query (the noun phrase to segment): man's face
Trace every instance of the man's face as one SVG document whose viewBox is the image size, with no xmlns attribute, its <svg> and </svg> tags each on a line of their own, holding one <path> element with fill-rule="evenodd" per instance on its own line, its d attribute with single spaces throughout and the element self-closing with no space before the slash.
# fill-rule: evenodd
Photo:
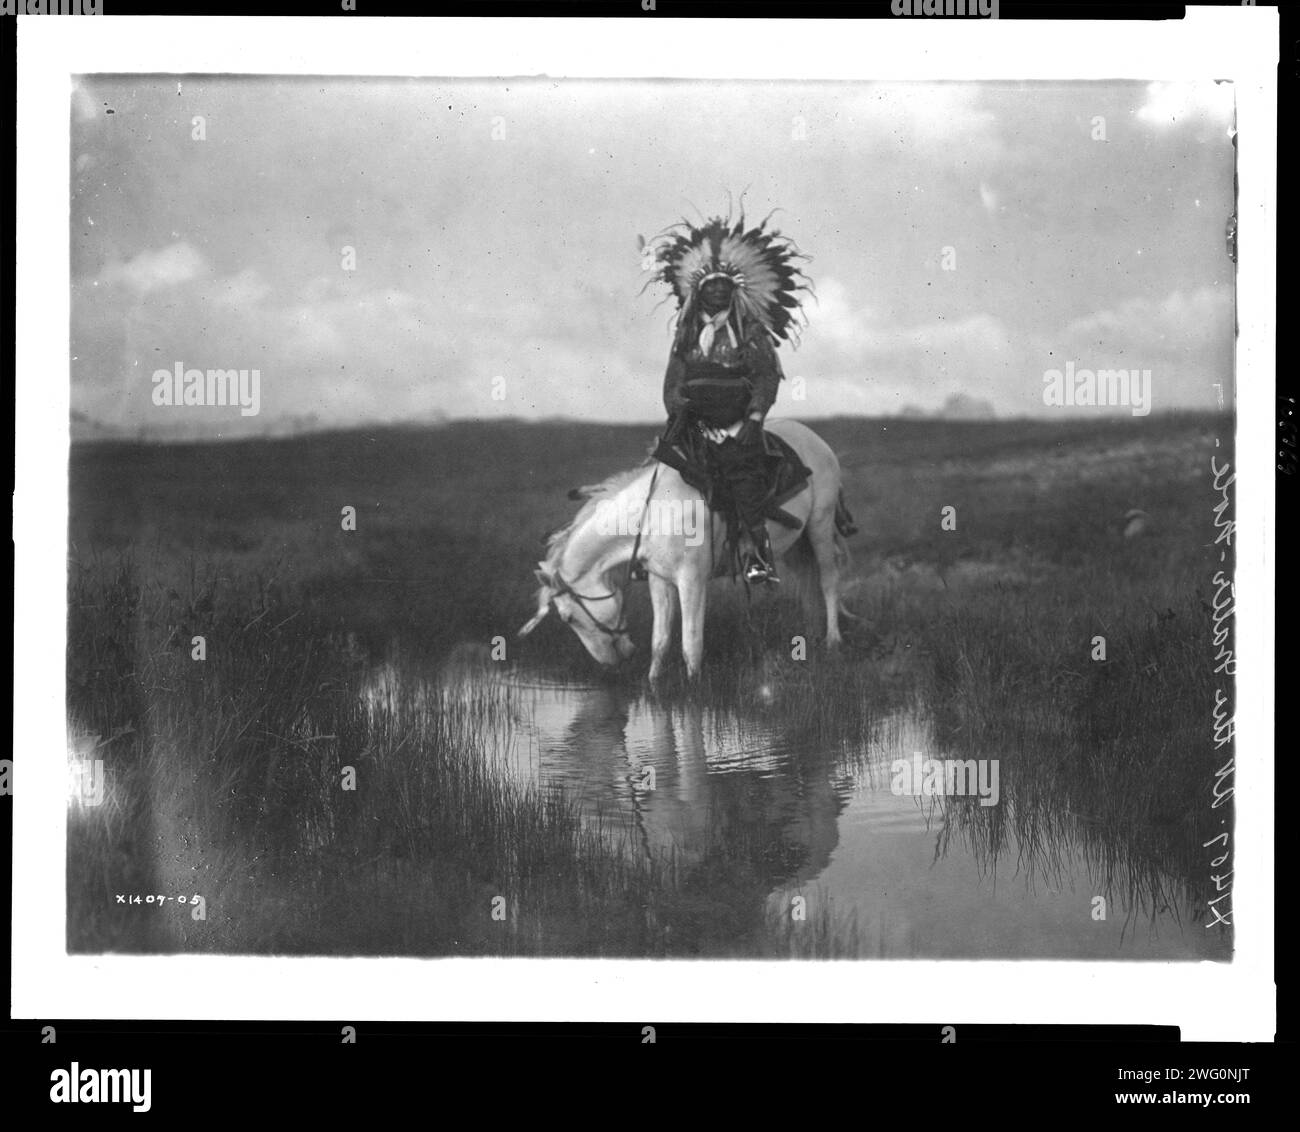
<svg viewBox="0 0 1300 1132">
<path fill-rule="evenodd" d="M 706 313 L 714 315 L 728 308 L 731 300 L 733 285 L 727 278 L 715 278 L 707 281 L 701 286 L 700 297 L 701 305 Z"/>
</svg>

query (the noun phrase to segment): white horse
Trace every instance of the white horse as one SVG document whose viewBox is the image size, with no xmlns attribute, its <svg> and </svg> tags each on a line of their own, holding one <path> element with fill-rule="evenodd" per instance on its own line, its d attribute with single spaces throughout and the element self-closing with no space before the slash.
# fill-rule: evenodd
<svg viewBox="0 0 1300 1132">
<path fill-rule="evenodd" d="M 571 522 L 547 538 L 548 554 L 535 573 L 540 583 L 536 613 L 518 632 L 525 637 L 552 611 L 574 630 L 591 656 L 603 666 L 614 666 L 632 655 L 636 649 L 627 631 L 624 608 L 624 586 L 633 552 L 647 572 L 654 616 L 650 681 L 659 680 L 671 648 L 674 623 L 680 607 L 682 653 L 689 678 L 698 676 L 701 666 L 708 581 L 728 566 L 724 552 L 725 522 L 709 511 L 702 495 L 669 466 L 652 461 L 576 493 L 587 501 Z M 813 474 L 803 489 L 781 506 L 800 524 L 795 529 L 768 522 L 773 551 L 780 559 L 806 534 L 815 558 L 826 614 L 826 645 L 835 649 L 840 643 L 840 570 L 849 552 L 836 523 L 842 484 L 839 462 L 827 444 L 807 427 L 792 420 L 773 420 L 766 427 L 790 444 Z"/>
</svg>

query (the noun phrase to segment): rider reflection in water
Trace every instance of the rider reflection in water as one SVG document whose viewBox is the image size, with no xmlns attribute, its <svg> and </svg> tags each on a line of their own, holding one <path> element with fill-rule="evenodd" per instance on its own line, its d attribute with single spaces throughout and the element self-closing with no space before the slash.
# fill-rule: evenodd
<svg viewBox="0 0 1300 1132">
<path fill-rule="evenodd" d="M 748 583 L 779 582 L 764 514 L 768 499 L 770 456 L 762 425 L 784 377 L 775 346 L 790 336 L 799 307 L 796 292 L 811 289 L 793 261 L 802 258 L 791 241 L 765 227 L 766 221 L 746 232 L 743 213 L 738 223 L 713 217 L 701 229 L 685 224 L 675 227 L 657 250 L 655 278 L 671 284 L 678 302 L 678 324 L 664 382 L 664 403 L 670 419 L 664 440 L 689 450 L 706 464 L 710 477 L 749 536 L 742 565 Z"/>
</svg>

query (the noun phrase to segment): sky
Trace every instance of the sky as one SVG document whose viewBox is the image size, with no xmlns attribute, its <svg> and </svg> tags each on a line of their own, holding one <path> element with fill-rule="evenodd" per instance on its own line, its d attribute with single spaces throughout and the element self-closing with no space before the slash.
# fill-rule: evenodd
<svg viewBox="0 0 1300 1132">
<path fill-rule="evenodd" d="M 658 422 L 674 305 L 647 277 L 637 243 L 677 221 L 743 209 L 797 241 L 816 289 L 800 346 L 779 349 L 787 379 L 773 414 L 810 417 L 936 409 L 955 393 L 986 400 L 999 415 L 1048 417 L 1091 410 L 1044 404 L 1045 374 L 1063 367 L 1149 369 L 1151 412 L 1232 405 L 1234 267 L 1224 245 L 1233 202 L 1232 85 L 1116 82 L 895 84 L 129 76 L 82 76 L 71 100 L 71 387 L 73 412 L 110 428 L 161 436 L 179 427 L 215 438 L 288 427 L 506 417 Z M 155 404 L 155 372 L 177 368 L 257 370 L 259 409 Z"/>
</svg>

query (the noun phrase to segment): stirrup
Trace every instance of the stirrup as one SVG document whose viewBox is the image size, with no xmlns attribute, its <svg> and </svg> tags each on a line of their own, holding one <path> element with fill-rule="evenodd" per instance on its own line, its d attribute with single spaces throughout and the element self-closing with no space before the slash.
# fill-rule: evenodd
<svg viewBox="0 0 1300 1132">
<path fill-rule="evenodd" d="M 775 569 L 769 566 L 760 559 L 752 558 L 745 566 L 743 573 L 744 579 L 747 584 L 779 584 L 781 580 L 777 575 Z"/>
<path fill-rule="evenodd" d="M 628 581 L 647 581 L 649 576 L 647 569 L 639 559 L 634 559 L 629 562 Z"/>
</svg>

